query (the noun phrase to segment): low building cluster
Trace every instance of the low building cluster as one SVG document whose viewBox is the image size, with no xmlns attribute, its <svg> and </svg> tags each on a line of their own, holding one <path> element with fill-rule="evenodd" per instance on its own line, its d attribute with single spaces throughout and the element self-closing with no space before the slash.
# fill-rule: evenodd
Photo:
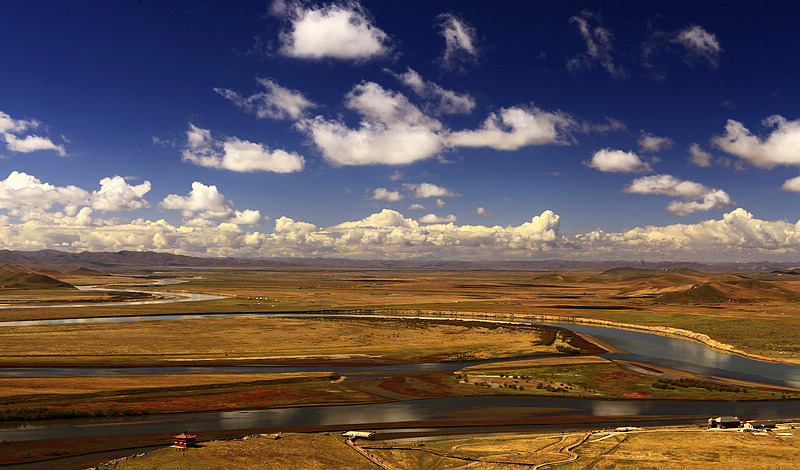
<svg viewBox="0 0 800 470">
<path fill-rule="evenodd" d="M 717 428 L 721 429 L 738 428 L 749 431 L 764 431 L 777 428 L 777 423 L 773 421 L 763 420 L 743 420 L 737 417 L 729 416 L 721 416 L 723 417 L 709 418 L 708 421 L 709 428 Z"/>
</svg>

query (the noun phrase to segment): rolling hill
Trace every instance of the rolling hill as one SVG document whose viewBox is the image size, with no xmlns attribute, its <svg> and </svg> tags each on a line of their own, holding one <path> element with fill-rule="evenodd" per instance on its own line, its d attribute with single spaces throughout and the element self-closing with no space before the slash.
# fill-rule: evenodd
<svg viewBox="0 0 800 470">
<path fill-rule="evenodd" d="M 684 268 L 650 269 L 626 267 L 617 267 L 605 271 L 599 274 L 600 277 L 611 277 L 625 279 L 641 278 L 658 276 L 662 276 L 666 274 L 700 277 L 705 277 L 711 275 L 710 273 L 698 271 L 690 268 Z"/>
<path fill-rule="evenodd" d="M 0 289 L 75 289 L 75 287 L 68 283 L 60 281 L 44 274 L 39 273 L 17 265 L 7 265 L 0 267 Z"/>
<path fill-rule="evenodd" d="M 672 303 L 707 303 L 773 301 L 793 301 L 800 300 L 800 291 L 792 284 L 781 282 L 774 282 L 751 279 L 728 280 L 730 281 L 714 280 L 694 285 L 686 289 L 663 293 L 653 300 L 657 302 Z"/>
</svg>

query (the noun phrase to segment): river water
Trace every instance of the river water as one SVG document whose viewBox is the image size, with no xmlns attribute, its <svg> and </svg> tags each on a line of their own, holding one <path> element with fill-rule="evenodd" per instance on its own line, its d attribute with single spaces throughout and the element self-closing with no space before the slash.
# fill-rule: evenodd
<svg viewBox="0 0 800 470">
<path fill-rule="evenodd" d="M 641 361 L 697 373 L 705 376 L 745 380 L 782 386 L 800 388 L 800 366 L 787 364 L 764 362 L 713 350 L 702 344 L 687 340 L 622 329 L 575 324 L 541 323 L 547 325 L 560 327 L 593 336 L 623 351 L 628 354 L 607 354 L 602 357 Z M 106 375 L 170 373 L 238 373 L 320 371 L 330 371 L 342 374 L 376 374 L 380 373 L 454 371 L 467 366 L 485 363 L 486 361 L 459 363 L 433 363 L 384 366 L 367 364 L 357 367 L 326 366 L 321 367 L 214 367 L 183 366 L 115 369 L 89 368 L 55 368 L 51 369 L 29 368 L 0 369 L 0 376 L 16 375 L 21 376 Z M 190 315 L 160 315 L 0 322 L 0 326 L 31 326 L 53 324 L 119 322 L 236 317 L 294 317 L 307 315 L 267 314 L 194 314 Z M 534 324 L 529 322 L 503 320 L 502 323 Z M 357 315 L 325 315 L 331 317 L 357 317 Z M 492 320 L 468 318 L 472 321 L 492 322 Z M 441 319 L 446 317 L 414 317 L 418 318 Z"/>
<path fill-rule="evenodd" d="M 125 292 L 167 295 L 177 297 L 172 299 L 161 299 L 134 301 L 90 303 L 56 304 L 4 305 L 0 305 L 0 309 L 26 309 L 80 307 L 105 306 L 122 306 L 147 305 L 182 302 L 193 302 L 211 300 L 217 300 L 225 298 L 224 296 L 206 294 L 165 292 L 158 292 L 142 290 L 127 289 L 116 289 L 99 286 L 77 286 L 77 290 L 90 291 L 119 292 Z M 184 280 L 168 279 L 159 279 L 151 282 L 134 285 L 124 285 L 124 287 L 173 285 L 188 282 Z"/>
<path fill-rule="evenodd" d="M 7 425 L 0 429 L 0 440 L 22 440 L 166 433 L 188 430 L 192 432 L 320 426 L 363 428 L 367 426 L 401 424 L 411 422 L 450 419 L 465 411 L 505 407 L 516 408 L 515 418 L 569 415 L 591 417 L 683 417 L 733 415 L 749 419 L 767 419 L 800 416 L 800 401 L 742 402 L 733 403 L 641 400 L 602 400 L 509 396 L 440 398 L 362 405 L 294 407 L 257 410 L 194 413 L 97 420 L 73 420 L 43 424 Z M 490 419 L 492 411 L 487 411 L 485 418 Z"/>
<path fill-rule="evenodd" d="M 186 429 L 196 432 L 223 430 L 316 426 L 355 427 L 454 418 L 459 412 L 497 407 L 512 407 L 519 411 L 518 418 L 554 415 L 599 416 L 610 417 L 707 416 L 734 415 L 751 419 L 764 419 L 800 416 L 800 401 L 738 402 L 699 402 L 643 400 L 601 400 L 513 396 L 487 396 L 483 397 L 455 397 L 360 405 L 275 408 L 263 410 L 189 413 L 128 418 L 73 420 L 66 422 L 49 422 L 43 425 L 10 423 L 0 426 L 0 440 L 20 440 L 160 433 Z M 616 354 L 609 357 L 643 361 L 712 376 L 744 379 L 773 384 L 800 387 L 800 366 L 761 362 L 715 351 L 695 342 L 634 331 L 574 324 L 552 324 L 594 336 L 630 354 Z M 95 369 L 77 368 L 43 369 L 23 368 L 0 370 L 0 375 L 33 376 L 174 373 L 243 373 L 322 370 L 339 372 L 344 375 L 398 373 L 410 375 L 436 371 L 456 370 L 475 363 L 415 364 L 394 366 L 368 365 L 361 367 L 206 367 L 188 366 L 121 369 Z M 25 322 L 1 322 L 0 327 L 77 322 L 136 321 L 229 316 L 261 316 L 234 314 L 102 318 L 71 320 L 49 320 Z"/>
</svg>

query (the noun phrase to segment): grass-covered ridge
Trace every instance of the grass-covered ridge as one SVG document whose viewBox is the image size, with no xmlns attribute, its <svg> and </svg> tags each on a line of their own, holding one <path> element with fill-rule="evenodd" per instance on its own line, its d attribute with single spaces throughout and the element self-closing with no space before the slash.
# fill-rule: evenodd
<svg viewBox="0 0 800 470">
<path fill-rule="evenodd" d="M 5 290 L 38 289 L 76 289 L 73 285 L 56 279 L 44 274 L 39 273 L 21 266 L 7 264 L 0 268 L 0 289 Z"/>
</svg>

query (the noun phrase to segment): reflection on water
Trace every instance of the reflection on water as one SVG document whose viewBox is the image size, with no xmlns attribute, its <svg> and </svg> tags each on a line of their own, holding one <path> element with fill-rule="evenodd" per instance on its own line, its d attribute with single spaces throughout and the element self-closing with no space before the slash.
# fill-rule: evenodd
<svg viewBox="0 0 800 470">
<path fill-rule="evenodd" d="M 709 376 L 737 379 L 800 388 L 800 366 L 796 365 L 763 362 L 715 351 L 699 343 L 687 340 L 656 335 L 643 332 L 577 324 L 546 323 L 546 325 L 556 326 L 591 335 L 617 348 L 624 350 L 628 355 L 610 354 L 603 356 L 613 359 L 637 360 Z M 250 317 L 264 318 L 302 316 L 286 314 L 193 314 L 189 315 L 160 315 L 1 322 L 0 326 L 30 326 L 52 324 L 141 321 L 149 320 Z M 482 362 L 468 363 L 435 363 L 388 366 L 338 367 L 334 366 L 312 367 L 270 368 L 269 372 L 318 371 L 333 371 L 350 374 L 385 372 L 415 372 L 452 371 L 465 366 Z M 0 370 L 0 375 L 72 375 L 66 370 L 49 369 L 41 373 L 27 369 Z M 88 375 L 116 374 L 118 369 L 96 369 L 91 372 L 82 369 Z M 218 373 L 226 372 L 230 373 L 245 372 L 246 368 L 215 368 L 211 369 Z M 192 373 L 191 368 L 171 367 L 160 372 Z M 144 373 L 157 373 L 158 368 L 144 369 Z M 533 324 L 528 322 L 502 321 L 498 323 L 516 323 Z M 264 368 L 252 368 L 252 372 L 265 372 Z M 352 317 L 358 315 L 326 315 L 340 317 Z M 134 369 L 127 369 L 126 373 L 139 373 Z"/>
<path fill-rule="evenodd" d="M 100 306 L 126 306 L 147 305 L 182 302 L 192 302 L 224 299 L 224 296 L 213 295 L 205 294 L 152 291 L 129 289 L 115 289 L 102 286 L 76 286 L 77 290 L 88 291 L 97 291 L 122 293 L 123 292 L 153 294 L 158 294 L 177 297 L 172 299 L 161 299 L 134 301 L 114 302 L 75 303 L 67 304 L 50 304 L 42 305 L 38 304 L 26 305 L 0 305 L 0 309 L 24 309 L 81 307 Z M 166 279 L 160 279 L 151 282 L 125 286 L 127 287 L 171 285 L 183 283 L 186 280 Z"/>
<path fill-rule="evenodd" d="M 688 371 L 704 375 L 745 380 L 792 387 L 800 387 L 800 366 L 796 365 L 764 362 L 713 350 L 702 344 L 687 340 L 634 331 L 576 324 L 550 324 L 593 336 L 630 354 L 627 355 L 607 355 L 608 358 L 637 360 Z"/>
<path fill-rule="evenodd" d="M 362 405 L 303 407 L 209 413 L 196 413 L 161 416 L 75 421 L 37 426 L 7 424 L 0 426 L 0 440 L 20 440 L 175 432 L 184 429 L 200 432 L 219 430 L 258 429 L 327 425 L 340 427 L 446 419 L 454 412 L 501 407 L 517 407 L 521 418 L 563 413 L 551 409 L 573 408 L 576 415 L 595 416 L 706 416 L 734 415 L 754 419 L 770 419 L 800 416 L 800 401 L 782 402 L 750 402 L 730 403 L 638 400 L 632 401 L 617 401 L 506 396 L 486 396 L 482 397 L 457 397 Z M 762 362 L 714 351 L 698 343 L 640 332 L 584 325 L 551 324 L 590 335 L 631 354 L 611 354 L 606 357 L 638 360 L 703 374 L 800 387 L 800 366 Z M 224 371 L 264 372 L 325 370 L 345 372 L 350 375 L 379 372 L 420 372 L 456 370 L 469 364 L 439 363 L 392 366 L 336 367 L 307 368 L 211 367 L 142 368 L 141 373 Z M 83 322 L 131 321 L 223 317 L 265 317 L 282 315 L 200 314 L 195 315 L 126 317 L 20 322 L 2 322 L 0 326 L 12 326 Z M 95 369 L 96 374 L 134 373 L 137 369 Z M 3 370 L 6 375 L 34 375 L 30 369 Z M 70 370 L 87 371 L 85 369 L 61 369 L 68 376 Z M 59 369 L 50 369 L 57 376 Z"/>
<path fill-rule="evenodd" d="M 199 433 L 220 430 L 268 429 L 326 425 L 340 428 L 362 428 L 381 423 L 407 423 L 427 420 L 450 419 L 457 411 L 504 408 L 517 412 L 515 418 L 532 418 L 562 414 L 558 409 L 571 408 L 570 415 L 581 416 L 646 416 L 702 417 L 732 415 L 748 419 L 770 419 L 800 416 L 800 402 L 696 402 L 643 400 L 621 401 L 511 396 L 484 396 L 480 397 L 456 397 L 361 405 L 277 408 L 262 410 L 197 413 L 91 420 L 76 420 L 68 422 L 53 422 L 40 426 L 21 425 L 17 423 L 7 423 L 0 426 L 0 440 L 24 440 L 75 437 L 113 436 L 158 433 L 173 433 L 183 429 Z M 490 420 L 494 418 L 488 410 L 482 419 Z M 472 425 L 479 425 L 481 420 L 472 420 Z"/>
<path fill-rule="evenodd" d="M 204 314 L 170 315 L 150 315 L 97 317 L 77 318 L 59 319 L 10 321 L 0 322 L 0 327 L 5 326 L 37 326 L 55 324 L 90 323 L 125 322 L 147 321 L 158 320 L 169 320 L 192 319 L 227 317 L 229 318 L 240 317 L 244 318 L 254 316 L 251 314 Z M 113 304 L 104 303 L 103 306 Z M 129 306 L 129 303 L 124 304 Z"/>
<path fill-rule="evenodd" d="M 594 416 L 635 416 L 641 414 L 642 407 L 638 402 L 632 401 L 603 401 L 601 402 L 591 402 L 591 411 Z"/>
</svg>

